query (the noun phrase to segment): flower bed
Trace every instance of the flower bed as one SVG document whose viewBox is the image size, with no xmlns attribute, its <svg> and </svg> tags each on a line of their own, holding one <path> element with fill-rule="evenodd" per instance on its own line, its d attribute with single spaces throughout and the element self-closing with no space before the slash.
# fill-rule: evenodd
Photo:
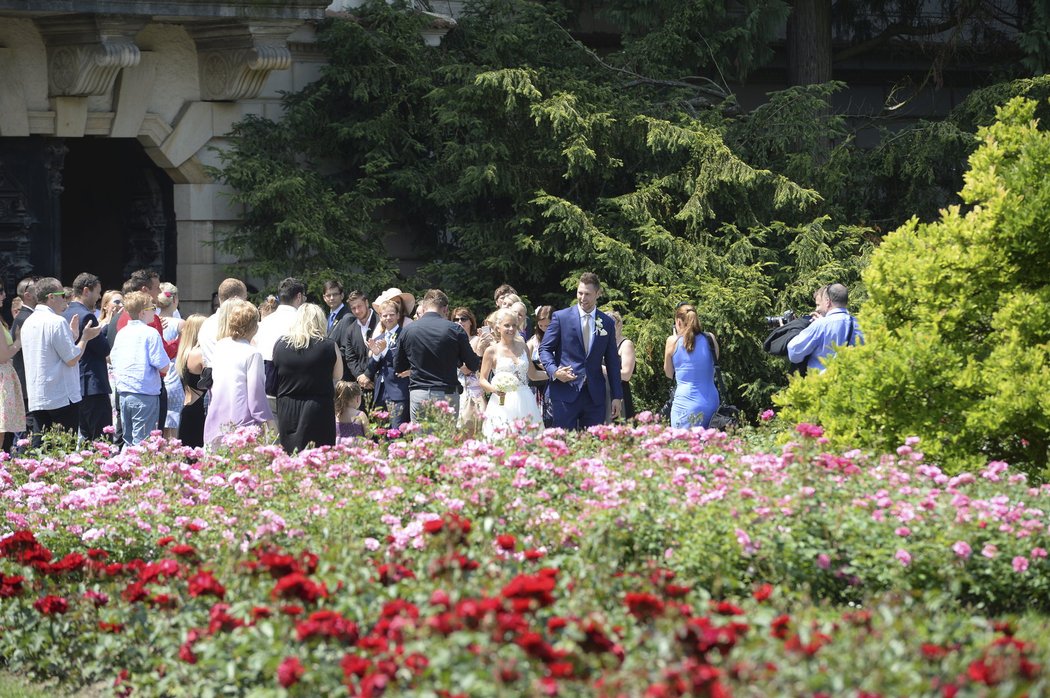
<svg viewBox="0 0 1050 698">
<path fill-rule="evenodd" d="M 1046 692 L 1045 665 L 1050 646 L 1042 629 L 1050 574 L 1046 509 L 1050 488 L 1034 487 L 996 462 L 977 475 L 946 477 L 910 444 L 885 457 L 823 453 L 819 430 L 802 426 L 797 440 L 777 453 L 749 453 L 742 442 L 713 431 L 642 426 L 597 428 L 582 436 L 553 431 L 490 444 L 422 433 L 417 429 L 382 443 L 354 442 L 289 457 L 244 432 L 231 439 L 229 454 L 208 456 L 154 440 L 121 456 L 102 447 L 60 458 L 3 462 L 0 484 L 9 534 L 0 541 L 0 654 L 14 672 L 81 683 L 105 681 L 139 696 L 286 690 L 303 695 L 404 693 L 462 695 L 956 695 L 993 685 L 1005 695 Z"/>
</svg>

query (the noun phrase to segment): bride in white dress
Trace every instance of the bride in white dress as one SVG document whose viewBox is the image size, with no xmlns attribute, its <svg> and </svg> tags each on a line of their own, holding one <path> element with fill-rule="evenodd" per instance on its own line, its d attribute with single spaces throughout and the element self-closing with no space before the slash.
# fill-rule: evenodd
<svg viewBox="0 0 1050 698">
<path fill-rule="evenodd" d="M 479 377 L 479 382 L 483 390 L 492 394 L 486 408 L 482 431 L 487 438 L 513 427 L 520 420 L 529 425 L 542 426 L 542 415 L 533 393 L 528 386 L 529 379 L 542 380 L 547 377 L 544 371 L 537 369 L 529 359 L 527 346 L 520 336 L 518 314 L 510 310 L 501 310 L 496 316 L 496 328 L 499 335 L 499 341 L 489 346 L 483 356 Z"/>
</svg>

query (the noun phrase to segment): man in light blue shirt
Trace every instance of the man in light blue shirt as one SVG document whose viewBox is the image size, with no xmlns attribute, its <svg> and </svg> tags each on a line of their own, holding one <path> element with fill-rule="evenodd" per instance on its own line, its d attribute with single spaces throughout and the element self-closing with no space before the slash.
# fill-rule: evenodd
<svg viewBox="0 0 1050 698">
<path fill-rule="evenodd" d="M 855 318 L 847 312 L 848 291 L 844 285 L 835 283 L 815 293 L 818 317 L 787 344 L 788 357 L 792 363 L 806 363 L 807 370 L 825 371 L 824 359 L 835 354 L 835 346 L 863 344 L 864 338 Z"/>
<path fill-rule="evenodd" d="M 121 396 L 119 409 L 123 426 L 123 438 L 126 445 L 135 445 L 143 440 L 157 427 L 160 408 L 161 372 L 169 367 L 170 361 L 165 351 L 160 334 L 150 325 L 156 308 L 152 298 L 146 293 L 135 291 L 124 296 L 124 307 L 129 317 L 127 325 L 117 334 L 110 356 L 116 387 Z"/>
</svg>

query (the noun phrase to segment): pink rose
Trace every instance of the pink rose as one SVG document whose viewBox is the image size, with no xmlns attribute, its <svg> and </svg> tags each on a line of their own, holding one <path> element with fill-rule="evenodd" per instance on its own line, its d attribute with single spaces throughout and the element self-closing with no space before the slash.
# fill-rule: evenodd
<svg viewBox="0 0 1050 698">
<path fill-rule="evenodd" d="M 967 559 L 972 555 L 972 547 L 967 543 L 963 541 L 958 541 L 951 547 L 957 556 Z"/>
<path fill-rule="evenodd" d="M 898 549 L 894 557 L 899 562 L 904 566 L 910 565 L 911 561 L 911 556 L 906 550 L 902 549 Z"/>
<path fill-rule="evenodd" d="M 1012 565 L 1013 569 L 1016 573 L 1021 573 L 1025 572 L 1028 568 L 1029 563 L 1028 559 L 1022 556 L 1015 556 L 1012 561 Z"/>
</svg>

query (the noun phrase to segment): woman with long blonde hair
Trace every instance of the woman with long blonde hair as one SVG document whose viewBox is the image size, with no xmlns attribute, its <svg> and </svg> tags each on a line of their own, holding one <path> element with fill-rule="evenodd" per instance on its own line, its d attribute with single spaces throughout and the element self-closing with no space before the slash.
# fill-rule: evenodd
<svg viewBox="0 0 1050 698">
<path fill-rule="evenodd" d="M 327 337 L 327 321 L 325 312 L 315 304 L 305 303 L 296 310 L 296 317 L 288 333 L 276 342 L 273 352 L 273 383 L 277 409 L 276 418 L 282 446 L 289 454 L 311 446 L 334 445 L 336 440 L 334 383 L 343 377 L 343 364 L 335 341 Z"/>
<path fill-rule="evenodd" d="M 718 409 L 720 399 L 714 380 L 714 370 L 718 357 L 718 344 L 713 334 L 704 332 L 694 307 L 684 303 L 675 313 L 675 334 L 668 337 L 665 344 L 664 361 L 665 376 L 676 379 L 677 384 L 670 417 L 672 427 L 685 428 L 697 426 L 708 427 L 712 417 Z"/>
<path fill-rule="evenodd" d="M 182 408 L 178 423 L 177 437 L 186 446 L 200 447 L 204 445 L 205 402 L 203 398 L 206 390 L 199 387 L 199 381 L 204 367 L 202 351 L 198 344 L 198 337 L 200 329 L 206 318 L 199 314 L 193 314 L 184 320 L 174 367 L 171 371 L 179 381 L 183 392 Z M 173 401 L 169 397 L 169 411 Z"/>
</svg>

